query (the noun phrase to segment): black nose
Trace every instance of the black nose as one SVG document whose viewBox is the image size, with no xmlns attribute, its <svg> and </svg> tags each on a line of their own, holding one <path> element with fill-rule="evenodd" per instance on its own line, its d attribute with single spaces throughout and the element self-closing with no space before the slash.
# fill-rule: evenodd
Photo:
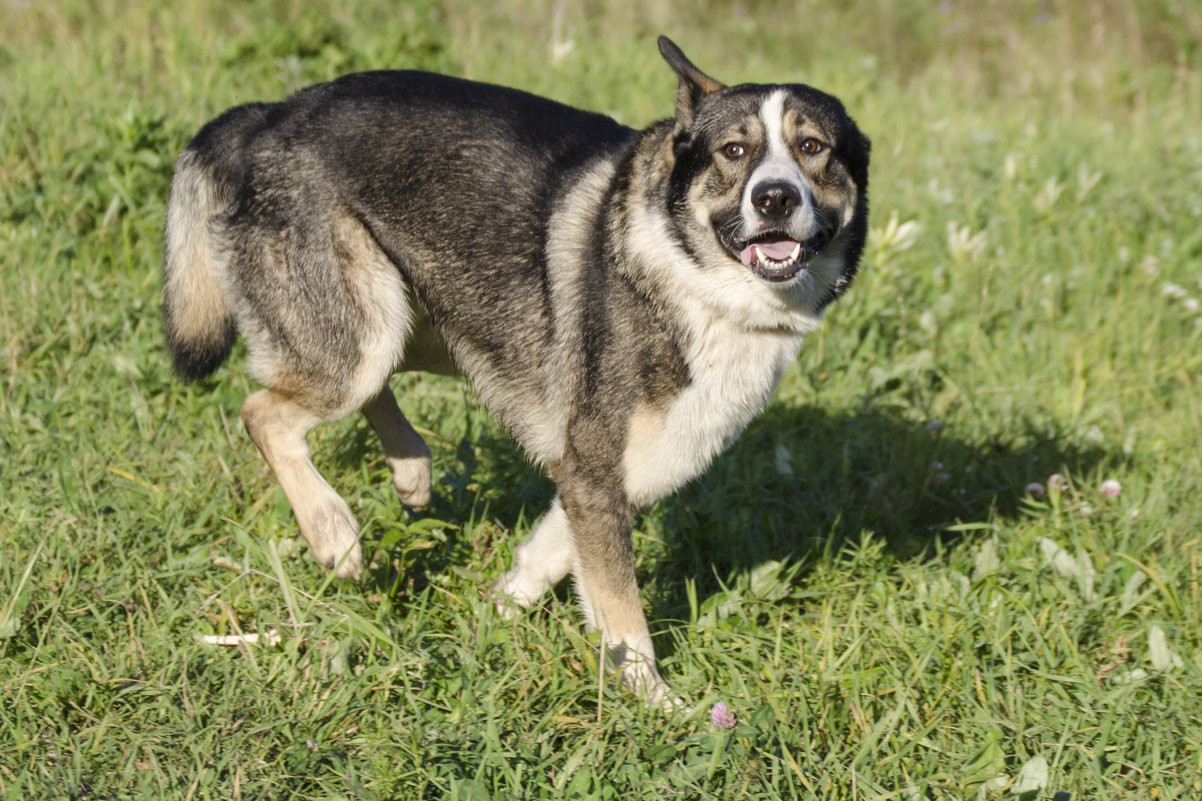
<svg viewBox="0 0 1202 801">
<path fill-rule="evenodd" d="M 771 220 L 780 220 L 785 218 L 799 205 L 801 197 L 797 187 L 789 183 L 779 182 L 764 182 L 755 186 L 752 191 L 751 200 L 761 216 Z"/>
</svg>

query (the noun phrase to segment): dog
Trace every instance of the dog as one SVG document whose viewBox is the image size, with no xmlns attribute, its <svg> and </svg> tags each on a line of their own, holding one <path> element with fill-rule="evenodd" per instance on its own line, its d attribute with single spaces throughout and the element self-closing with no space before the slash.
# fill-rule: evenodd
<svg viewBox="0 0 1202 801">
<path fill-rule="evenodd" d="M 167 207 L 163 301 L 167 343 L 180 377 L 195 381 L 226 361 L 238 333 L 247 341 L 250 374 L 261 386 L 240 408 L 246 430 L 276 475 L 315 558 L 342 577 L 358 578 L 364 561 L 354 515 L 311 463 L 305 436 L 315 425 L 362 411 L 380 440 L 400 501 L 419 509 L 431 499 L 431 452 L 399 409 L 388 379 L 402 369 L 466 375 L 482 402 L 556 484 L 555 498 L 492 591 L 502 610 L 527 608 L 571 572 L 588 627 L 601 632 L 603 658 L 622 683 L 656 706 L 680 703 L 659 674 L 636 583 L 631 531 L 633 513 L 698 476 L 765 405 L 803 340 L 852 281 L 865 242 L 870 144 L 836 98 L 803 84 L 725 86 L 701 71 L 668 38 L 659 38 L 660 53 L 679 79 L 674 116 L 637 131 L 604 116 L 507 88 L 413 71 L 360 72 L 302 90 L 281 102 L 241 104 L 204 126 L 178 158 Z"/>
</svg>

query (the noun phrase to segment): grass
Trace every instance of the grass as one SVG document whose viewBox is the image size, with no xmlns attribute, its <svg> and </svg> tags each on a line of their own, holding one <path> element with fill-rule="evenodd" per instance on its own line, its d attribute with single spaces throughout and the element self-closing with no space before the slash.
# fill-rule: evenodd
<svg viewBox="0 0 1202 801">
<path fill-rule="evenodd" d="M 413 3 L 23 3 L 0 4 L 0 743 L 2 798 L 482 798 L 1179 799 L 1202 793 L 1202 310 L 1202 136 L 1202 14 L 1185 1 L 1045 4 L 797 3 Z M 312 439 L 318 465 L 356 509 L 375 568 L 358 584 L 329 579 L 300 548 L 289 508 L 235 416 L 249 385 L 241 352 L 207 384 L 183 387 L 169 372 L 158 314 L 162 213 L 173 157 L 201 123 L 232 103 L 274 97 L 347 70 L 420 66 L 519 86 L 642 124 L 670 112 L 675 87 L 652 42 L 664 31 L 705 69 L 726 80 L 806 80 L 840 95 L 874 141 L 872 238 L 858 281 L 785 376 L 775 403 L 700 481 L 638 518 L 639 571 L 665 675 L 697 705 L 698 715 L 668 717 L 598 686 L 595 644 L 581 635 L 568 590 L 516 624 L 498 620 L 481 594 L 548 501 L 549 489 L 459 382 L 415 375 L 394 381 L 409 416 L 424 427 L 436 458 L 437 500 L 425 515 L 410 515 L 396 503 L 374 437 L 355 419 L 323 428 Z M 223 648 L 201 637 L 275 631 L 279 643 Z M 739 716 L 734 730 L 716 729 L 705 712 L 721 699 Z M 1118 498 L 1100 493 L 1104 478 L 1122 482 Z M 1041 500 L 1023 492 L 1030 481 L 1049 487 Z"/>
</svg>

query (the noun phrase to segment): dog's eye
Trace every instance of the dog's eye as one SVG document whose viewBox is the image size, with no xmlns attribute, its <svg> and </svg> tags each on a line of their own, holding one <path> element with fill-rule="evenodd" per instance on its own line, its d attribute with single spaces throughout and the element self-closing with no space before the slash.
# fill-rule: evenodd
<svg viewBox="0 0 1202 801">
<path fill-rule="evenodd" d="M 826 147 L 820 142 L 813 138 L 806 138 L 801 142 L 800 147 L 801 151 L 808 155 L 813 155 L 822 151 Z"/>
<path fill-rule="evenodd" d="M 736 143 L 731 143 L 724 146 L 722 150 L 723 155 L 729 159 L 734 160 L 741 158 L 745 154 L 746 150 L 743 145 Z"/>
</svg>

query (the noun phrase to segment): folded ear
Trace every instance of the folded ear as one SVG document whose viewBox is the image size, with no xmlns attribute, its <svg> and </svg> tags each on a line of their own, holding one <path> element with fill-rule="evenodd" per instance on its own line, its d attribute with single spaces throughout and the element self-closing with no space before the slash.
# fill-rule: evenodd
<svg viewBox="0 0 1202 801">
<path fill-rule="evenodd" d="M 692 124 L 695 105 L 702 97 L 722 89 L 724 85 L 700 71 L 671 40 L 661 35 L 657 41 L 662 56 L 679 78 L 679 85 L 676 106 L 678 125 L 683 128 L 688 128 Z"/>
</svg>

